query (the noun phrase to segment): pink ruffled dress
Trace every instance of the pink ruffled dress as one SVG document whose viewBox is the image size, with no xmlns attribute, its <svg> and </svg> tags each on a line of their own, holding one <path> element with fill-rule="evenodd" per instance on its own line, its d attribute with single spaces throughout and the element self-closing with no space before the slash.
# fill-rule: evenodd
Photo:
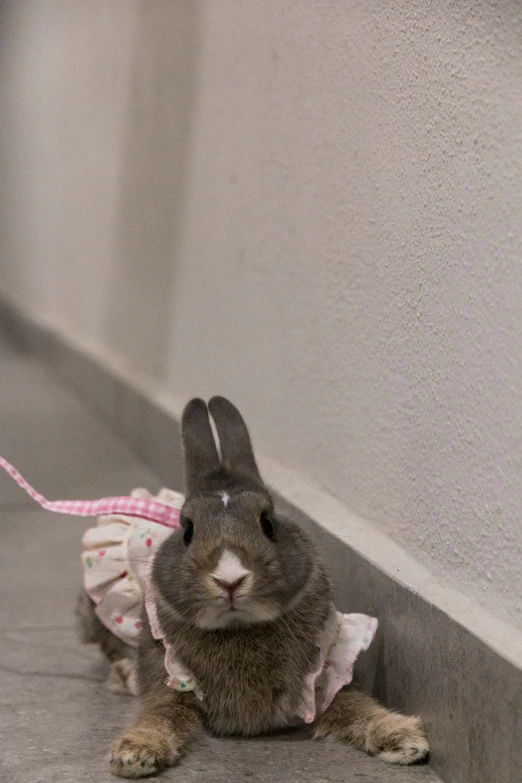
<svg viewBox="0 0 522 783">
<path fill-rule="evenodd" d="M 89 529 L 84 533 L 82 559 L 84 588 L 95 604 L 95 613 L 106 628 L 127 644 L 137 647 L 145 589 L 145 581 L 153 558 L 162 543 L 172 532 L 172 528 L 135 516 L 127 516 L 123 514 L 100 516 L 97 526 Z M 180 510 L 184 501 L 183 494 L 163 488 L 155 499 L 146 489 L 136 489 L 130 494 L 134 498 L 149 500 L 156 499 Z"/>
</svg>

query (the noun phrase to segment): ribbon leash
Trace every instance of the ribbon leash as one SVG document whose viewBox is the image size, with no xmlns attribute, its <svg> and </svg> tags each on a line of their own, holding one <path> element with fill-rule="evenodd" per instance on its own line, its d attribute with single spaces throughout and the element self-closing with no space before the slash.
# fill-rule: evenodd
<svg viewBox="0 0 522 783">
<path fill-rule="evenodd" d="M 64 500 L 50 501 L 40 494 L 26 481 L 15 467 L 2 457 L 0 457 L 0 465 L 28 495 L 32 498 L 43 508 L 50 511 L 77 516 L 102 516 L 118 513 L 130 516 L 136 516 L 175 529 L 180 527 L 179 519 L 180 515 L 180 510 L 159 501 L 136 498 L 128 496 L 109 497 L 96 500 Z"/>
</svg>

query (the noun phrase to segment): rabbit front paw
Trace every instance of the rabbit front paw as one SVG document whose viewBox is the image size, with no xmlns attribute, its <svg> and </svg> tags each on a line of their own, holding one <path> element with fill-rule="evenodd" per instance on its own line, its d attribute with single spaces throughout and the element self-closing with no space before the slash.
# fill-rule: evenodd
<svg viewBox="0 0 522 783">
<path fill-rule="evenodd" d="M 176 763 L 180 755 L 175 747 L 174 738 L 154 728 L 138 727 L 127 732 L 114 743 L 112 747 L 109 767 L 112 774 L 124 778 L 140 778 L 155 774 Z"/>
<path fill-rule="evenodd" d="M 371 722 L 367 728 L 366 739 L 366 751 L 386 762 L 404 765 L 412 764 L 425 758 L 429 750 L 427 738 L 419 718 L 388 712 L 387 714 Z"/>
</svg>

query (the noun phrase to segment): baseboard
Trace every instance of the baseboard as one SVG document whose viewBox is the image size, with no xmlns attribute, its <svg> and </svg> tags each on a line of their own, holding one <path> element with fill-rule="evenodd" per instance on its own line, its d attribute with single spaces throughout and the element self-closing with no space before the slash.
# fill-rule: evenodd
<svg viewBox="0 0 522 783">
<path fill-rule="evenodd" d="M 362 676 L 382 701 L 398 709 L 423 715 L 432 748 L 430 765 L 449 783 L 511 783 L 522 778 L 522 633 L 497 620 L 472 601 L 446 587 L 391 540 L 310 481 L 287 469 L 284 482 L 290 486 L 279 494 L 278 503 L 283 511 L 298 519 L 319 544 L 333 580 L 339 610 L 360 611 L 378 616 L 380 623 L 378 639 L 362 662 Z M 19 349 L 36 354 L 62 382 L 72 388 L 155 472 L 164 484 L 180 489 L 179 421 L 183 403 L 123 365 L 120 360 L 64 328 L 52 318 L 25 314 L 21 308 L 0 300 L 0 328 Z M 286 468 L 260 456 L 260 468 L 268 480 Z"/>
</svg>

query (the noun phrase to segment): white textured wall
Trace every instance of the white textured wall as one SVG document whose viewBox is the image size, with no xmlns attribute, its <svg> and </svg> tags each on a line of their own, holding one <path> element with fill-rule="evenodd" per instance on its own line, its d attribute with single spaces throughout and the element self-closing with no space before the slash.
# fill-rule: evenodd
<svg viewBox="0 0 522 783">
<path fill-rule="evenodd" d="M 3 0 L 0 57 L 1 206 L 0 265 L 3 289 L 35 310 L 47 309 L 181 396 L 227 393 L 243 408 L 259 441 L 279 460 L 316 478 L 357 512 L 374 521 L 450 584 L 522 627 L 521 565 L 522 547 L 522 5 L 512 0 L 370 3 L 365 0 L 170 1 L 126 0 Z"/>
</svg>

